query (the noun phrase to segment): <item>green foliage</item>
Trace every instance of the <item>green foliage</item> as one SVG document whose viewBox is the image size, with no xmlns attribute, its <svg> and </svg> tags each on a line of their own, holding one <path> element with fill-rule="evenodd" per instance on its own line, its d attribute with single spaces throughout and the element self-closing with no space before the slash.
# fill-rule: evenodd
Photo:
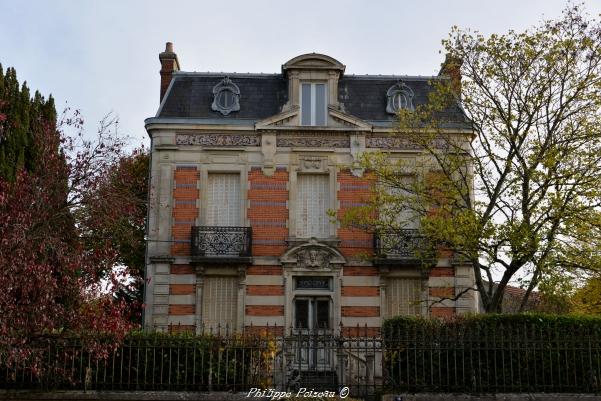
<svg viewBox="0 0 601 401">
<path fill-rule="evenodd" d="M 0 177 L 7 179 L 14 180 L 16 172 L 21 168 L 31 172 L 35 171 L 39 164 L 40 153 L 35 144 L 35 135 L 47 127 L 56 125 L 56 114 L 53 97 L 49 96 L 47 101 L 38 91 L 31 97 L 29 89 L 24 82 L 20 87 L 15 69 L 9 67 L 4 74 L 0 63 Z"/>
<path fill-rule="evenodd" d="M 462 82 L 441 78 L 432 80 L 427 103 L 399 112 L 397 136 L 413 145 L 416 151 L 411 157 L 369 152 L 363 155 L 362 166 L 374 177 L 376 192 L 367 208 L 349 212 L 343 219 L 343 224 L 360 224 L 378 231 L 396 230 L 409 219 L 399 217 L 411 213 L 433 250 L 449 250 L 457 258 L 473 266 L 477 289 L 486 312 L 501 312 L 505 288 L 516 281 L 525 290 L 522 308 L 533 290 L 542 291 L 547 298 L 560 300 L 564 294 L 569 293 L 584 271 L 601 271 L 601 190 L 601 22 L 588 18 L 580 6 L 569 5 L 558 20 L 545 21 L 525 32 L 511 31 L 486 37 L 468 30 L 453 29 L 448 40 L 443 41 L 448 57 L 461 72 Z M 474 132 L 461 131 L 450 128 L 447 110 L 458 106 L 459 100 Z M 495 287 L 485 284 L 497 281 Z"/>
<path fill-rule="evenodd" d="M 601 315 L 601 276 L 595 275 L 588 279 L 582 287 L 575 291 L 571 299 L 572 308 L 577 312 L 590 314 Z"/>
</svg>

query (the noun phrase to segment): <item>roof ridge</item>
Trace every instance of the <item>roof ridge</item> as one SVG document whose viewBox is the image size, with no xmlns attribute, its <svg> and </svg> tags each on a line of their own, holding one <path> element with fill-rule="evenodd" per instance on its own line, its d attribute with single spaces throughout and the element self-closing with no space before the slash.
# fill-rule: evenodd
<svg viewBox="0 0 601 401">
<path fill-rule="evenodd" d="M 269 77 L 277 77 L 284 78 L 283 74 L 279 73 L 265 73 L 261 72 L 257 73 L 248 72 L 244 73 L 240 72 L 222 72 L 208 71 L 204 72 L 198 71 L 175 71 L 172 75 L 179 76 L 206 77 L 222 77 L 227 76 L 240 78 Z M 411 80 L 416 80 L 448 79 L 447 77 L 434 75 L 406 75 L 384 74 L 346 74 L 340 79 L 388 79 Z"/>
</svg>

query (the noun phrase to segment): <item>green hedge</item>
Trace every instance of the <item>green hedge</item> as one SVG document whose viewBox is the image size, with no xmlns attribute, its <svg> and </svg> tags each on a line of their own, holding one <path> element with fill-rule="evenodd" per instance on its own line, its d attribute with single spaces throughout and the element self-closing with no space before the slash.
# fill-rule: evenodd
<svg viewBox="0 0 601 401">
<path fill-rule="evenodd" d="M 601 390 L 601 317 L 570 315 L 525 314 L 511 315 L 487 315 L 462 316 L 452 320 L 427 319 L 408 317 L 399 317 L 385 321 L 383 326 L 384 346 L 384 365 L 389 384 L 394 390 L 416 391 L 503 392 L 592 392 Z"/>
</svg>

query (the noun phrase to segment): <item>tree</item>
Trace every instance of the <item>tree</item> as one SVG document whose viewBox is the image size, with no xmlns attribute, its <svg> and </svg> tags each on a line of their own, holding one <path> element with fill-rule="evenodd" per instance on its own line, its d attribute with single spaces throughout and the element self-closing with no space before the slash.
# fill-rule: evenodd
<svg viewBox="0 0 601 401">
<path fill-rule="evenodd" d="M 424 234 L 433 248 L 429 254 L 446 250 L 473 266 L 476 288 L 487 312 L 500 312 L 505 289 L 510 281 L 517 281 L 526 289 L 522 308 L 534 289 L 553 292 L 588 271 L 598 271 L 601 267 L 601 216 L 599 207 L 601 202 L 601 24 L 596 20 L 589 20 L 579 5 L 565 8 L 561 19 L 542 22 L 539 26 L 521 33 L 510 31 L 506 34 L 487 37 L 455 28 L 443 43 L 447 52 L 446 71 L 456 71 L 454 79 L 433 80 L 428 103 L 399 113 L 398 135 L 419 146 L 422 151 L 416 162 L 419 179 L 407 182 L 404 163 L 391 163 L 385 154 L 364 154 L 363 164 L 383 186 L 395 191 L 377 190 L 368 207 L 353 212 L 345 221 L 369 225 L 377 230 L 399 230 L 398 211 L 410 210 L 416 217 Z M 457 132 L 449 133 L 445 111 L 460 100 L 467 118 L 473 126 L 473 134 Z"/>
<path fill-rule="evenodd" d="M 43 129 L 40 125 L 44 121 L 51 123 L 56 121 L 56 113 L 52 96 L 45 100 L 39 92 L 35 92 L 33 99 L 30 98 L 30 92 L 25 82 L 20 88 L 14 68 L 8 68 L 5 74 L 0 63 L 0 176 L 13 180 L 18 169 L 23 168 L 29 171 L 35 171 L 38 159 L 37 151 L 34 145 L 34 133 Z"/>
<path fill-rule="evenodd" d="M 585 284 L 576 290 L 571 298 L 572 310 L 576 312 L 590 314 L 601 314 L 601 275 L 597 274 L 589 278 L 585 283 Z"/>
<path fill-rule="evenodd" d="M 11 91 L 5 90 L 0 100 L 0 118 L 2 137 L 0 148 L 4 150 L 6 166 L 0 177 L 0 290 L 0 361 L 9 366 L 18 363 L 31 365 L 34 375 L 43 371 L 43 362 L 40 358 L 46 335 L 60 333 L 80 334 L 84 333 L 109 334 L 117 341 L 132 327 L 126 302 L 113 296 L 120 286 L 105 286 L 106 282 L 115 284 L 120 282 L 119 273 L 114 268 L 119 262 L 118 251 L 110 240 L 98 241 L 93 248 L 88 246 L 89 235 L 108 220 L 115 220 L 133 201 L 122 197 L 96 197 L 100 188 L 109 193 L 105 179 L 126 156 L 124 149 L 126 142 L 117 134 L 115 121 L 108 118 L 101 122 L 97 138 L 87 141 L 83 134 L 83 121 L 79 113 L 66 110 L 57 124 L 52 110 L 40 112 L 34 110 L 53 105 L 38 94 L 26 106 L 27 89 L 19 93 L 14 70 L 10 68 Z M 106 354 L 107 348 L 93 341 L 88 344 L 98 358 Z M 97 212 L 92 219 L 86 218 L 86 211 L 93 207 Z"/>
<path fill-rule="evenodd" d="M 115 293 L 116 298 L 127 303 L 133 321 L 140 324 L 143 299 L 145 256 L 145 224 L 147 209 L 149 154 L 143 147 L 123 156 L 101 177 L 95 190 L 90 192 L 78 219 L 87 229 L 88 233 L 86 247 L 91 250 L 104 247 L 106 240 L 110 241 L 110 245 L 116 254 L 116 263 L 127 271 L 127 276 L 117 286 Z M 114 266 L 110 266 L 111 270 L 98 272 L 103 277 L 110 275 Z M 114 205 L 120 205 L 118 213 L 114 213 Z"/>
</svg>

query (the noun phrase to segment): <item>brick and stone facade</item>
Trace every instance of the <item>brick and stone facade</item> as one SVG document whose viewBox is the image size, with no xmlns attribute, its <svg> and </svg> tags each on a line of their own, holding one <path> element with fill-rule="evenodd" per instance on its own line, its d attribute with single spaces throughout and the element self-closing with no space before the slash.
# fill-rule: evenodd
<svg viewBox="0 0 601 401">
<path fill-rule="evenodd" d="M 156 117 L 146 119 L 146 128 L 152 141 L 151 186 L 144 322 L 147 329 L 166 331 L 239 330 L 255 331 L 270 330 L 280 334 L 303 329 L 326 329 L 346 335 L 377 335 L 384 319 L 400 313 L 446 317 L 476 310 L 474 294 L 432 305 L 437 298 L 451 298 L 473 284 L 472 269 L 448 257 L 439 257 L 435 266 L 425 271 L 416 260 L 388 258 L 384 264 L 378 262 L 372 233 L 339 226 L 324 210 L 342 214 L 351 207 L 364 205 L 371 190 L 369 174 L 356 167 L 360 153 L 380 148 L 390 152 L 391 158 L 412 160 L 420 151 L 392 137 L 394 116 L 386 113 L 386 94 L 389 87 L 410 88 L 414 103 L 427 99 L 428 79 L 446 79 L 437 77 L 344 76 L 345 66 L 327 55 L 311 54 L 296 57 L 283 65 L 281 74 L 219 74 L 182 72 L 171 44 L 161 55 L 161 105 Z M 454 110 L 458 121 L 448 132 L 469 135 L 459 110 Z"/>
</svg>

